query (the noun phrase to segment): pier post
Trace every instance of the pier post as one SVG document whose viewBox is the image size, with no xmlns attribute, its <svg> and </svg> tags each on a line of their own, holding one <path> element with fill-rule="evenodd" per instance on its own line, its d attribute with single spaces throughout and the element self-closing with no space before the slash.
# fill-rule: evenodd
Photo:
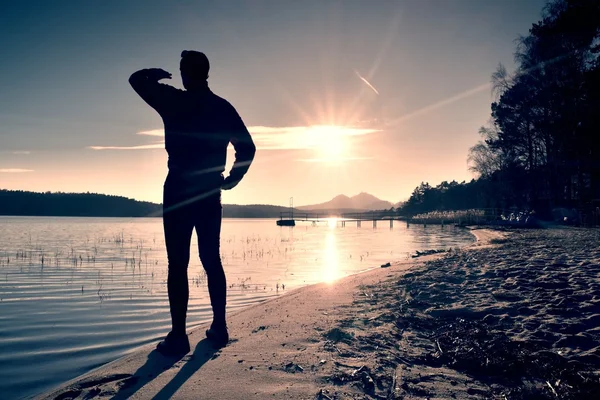
<svg viewBox="0 0 600 400">
<path fill-rule="evenodd" d="M 390 228 L 393 228 L 393 219 L 390 219 Z"/>
<path fill-rule="evenodd" d="M 373 223 L 373 228 L 376 228 L 376 221 L 374 218 Z"/>
<path fill-rule="evenodd" d="M 357 227 L 361 227 L 361 220 L 357 220 Z"/>
</svg>

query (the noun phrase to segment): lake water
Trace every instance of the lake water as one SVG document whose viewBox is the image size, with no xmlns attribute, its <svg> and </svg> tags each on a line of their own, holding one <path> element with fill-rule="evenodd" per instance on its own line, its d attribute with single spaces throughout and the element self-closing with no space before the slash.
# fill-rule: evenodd
<svg viewBox="0 0 600 400">
<path fill-rule="evenodd" d="M 170 325 L 166 288 L 167 266 L 161 219 L 153 218 L 124 219 L 102 218 L 0 217 L 0 392 L 3 399 L 28 397 L 44 391 L 126 354 L 141 346 L 158 340 L 168 332 Z M 228 281 L 228 312 L 262 301 L 308 284 L 332 281 L 340 277 L 377 267 L 386 262 L 404 259 L 417 250 L 462 247 L 475 239 L 468 231 L 448 226 L 409 226 L 398 221 L 391 230 L 388 222 L 380 221 L 377 228 L 364 221 L 361 228 L 350 222 L 343 228 L 333 221 L 315 226 L 301 223 L 293 228 L 276 226 L 275 220 L 246 220 L 224 219 L 222 229 L 222 258 Z M 194 237 L 189 271 L 190 291 L 188 327 L 193 328 L 210 320 L 211 311 L 205 278 L 197 253 Z"/>
</svg>

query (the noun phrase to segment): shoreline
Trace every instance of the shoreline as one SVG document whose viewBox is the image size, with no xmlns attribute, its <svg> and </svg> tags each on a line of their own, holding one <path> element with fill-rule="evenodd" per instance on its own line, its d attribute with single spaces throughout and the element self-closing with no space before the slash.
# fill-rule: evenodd
<svg viewBox="0 0 600 400">
<path fill-rule="evenodd" d="M 139 348 L 128 354 L 66 382 L 55 388 L 32 397 L 36 399 L 123 398 L 160 398 L 173 395 L 182 398 L 188 398 L 189 392 L 185 389 L 181 394 L 175 386 L 182 386 L 198 374 L 210 377 L 216 371 L 208 371 L 206 366 L 213 365 L 228 375 L 239 369 L 256 373 L 260 371 L 285 373 L 284 378 L 290 378 L 289 363 L 289 355 L 284 361 L 281 351 L 287 354 L 293 342 L 304 343 L 295 347 L 297 352 L 306 353 L 309 344 L 317 344 L 320 340 L 314 336 L 316 329 L 306 329 L 311 323 L 324 325 L 319 330 L 324 331 L 337 322 L 336 318 L 340 315 L 332 306 L 344 307 L 351 303 L 358 287 L 376 283 L 395 275 L 401 275 L 411 268 L 442 257 L 447 253 L 439 253 L 393 263 L 387 268 L 376 267 L 341 278 L 331 283 L 319 283 L 299 288 L 279 296 L 234 312 L 228 316 L 232 339 L 228 347 L 215 351 L 204 338 L 204 331 L 209 324 L 204 324 L 189 332 L 192 352 L 180 359 L 165 359 L 154 351 L 155 343 Z M 503 237 L 501 232 L 478 228 L 469 230 L 477 240 L 463 249 L 488 246 L 491 239 Z M 312 390 L 290 393 L 278 379 L 273 382 L 265 377 L 272 387 L 269 396 L 277 398 L 304 398 Z M 258 354 L 272 353 L 270 364 L 264 368 L 259 365 L 245 365 L 257 348 L 262 349 Z M 218 391 L 213 383 L 213 396 L 217 398 L 234 389 L 229 387 Z M 302 333 L 314 337 L 307 342 L 301 339 Z M 315 306 L 332 311 L 322 311 L 315 316 Z M 186 372 L 184 381 L 179 374 L 187 368 L 193 373 Z M 257 398 L 263 398 L 268 394 L 256 392 Z M 259 326 L 252 327 L 254 321 L 264 321 Z M 252 398 L 252 393 L 243 393 L 244 398 Z M 244 358 L 240 358 L 238 353 L 245 354 Z M 238 390 L 241 385 L 233 384 Z M 263 356 L 263 364 L 268 360 Z"/>
</svg>

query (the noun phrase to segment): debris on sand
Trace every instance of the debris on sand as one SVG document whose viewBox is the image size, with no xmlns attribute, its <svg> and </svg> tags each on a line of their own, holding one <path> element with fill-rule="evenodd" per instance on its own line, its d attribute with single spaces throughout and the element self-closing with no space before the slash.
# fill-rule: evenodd
<svg viewBox="0 0 600 400">
<path fill-rule="evenodd" d="M 518 400 L 532 399 L 557 400 L 596 399 L 600 389 L 600 231 L 575 229 L 517 230 L 491 248 L 479 247 L 457 252 L 449 252 L 442 258 L 430 261 L 392 280 L 377 283 L 357 293 L 349 315 L 353 316 L 325 334 L 325 350 L 331 351 L 333 369 L 324 380 L 330 384 L 343 387 L 361 398 L 492 398 Z M 443 251 L 416 252 L 419 256 Z M 363 296 L 365 290 L 378 296 Z"/>
<path fill-rule="evenodd" d="M 290 362 L 284 366 L 284 370 L 287 372 L 292 373 L 300 372 L 304 372 L 304 368 L 298 364 L 291 362 Z"/>
<path fill-rule="evenodd" d="M 418 250 L 414 253 L 416 254 L 411 255 L 412 258 L 417 258 L 423 256 L 447 252 L 447 250 L 445 249 L 428 249 L 430 250 L 418 251 Z"/>
<path fill-rule="evenodd" d="M 326 339 L 335 343 L 342 342 L 347 343 L 351 342 L 354 338 L 352 335 L 345 331 L 341 329 L 336 327 L 337 328 L 334 328 L 329 331 L 324 335 Z"/>
</svg>

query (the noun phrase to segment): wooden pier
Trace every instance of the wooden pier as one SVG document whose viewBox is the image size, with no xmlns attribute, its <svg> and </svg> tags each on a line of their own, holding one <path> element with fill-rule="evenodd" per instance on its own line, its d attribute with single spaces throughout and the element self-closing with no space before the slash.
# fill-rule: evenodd
<svg viewBox="0 0 600 400">
<path fill-rule="evenodd" d="M 406 221 L 406 218 L 398 215 L 394 212 L 390 211 L 373 211 L 354 213 L 343 213 L 340 215 L 334 215 L 327 213 L 307 213 L 287 211 L 280 213 L 280 219 L 276 221 L 278 226 L 295 226 L 297 221 L 301 221 L 310 222 L 315 225 L 321 222 L 325 222 L 329 223 L 332 219 L 336 219 L 336 223 L 345 228 L 346 223 L 356 223 L 356 227 L 361 227 L 362 222 L 372 222 L 372 225 L 375 229 L 378 221 L 389 221 L 390 229 L 395 221 Z"/>
<path fill-rule="evenodd" d="M 343 213 L 339 222 L 343 228 L 345 227 L 347 222 L 353 223 L 355 222 L 357 227 L 361 227 L 362 222 L 372 222 L 373 228 L 377 227 L 377 221 L 389 221 L 389 227 L 393 228 L 394 221 L 405 221 L 406 218 L 397 214 L 396 212 L 390 211 L 384 210 L 386 211 L 372 211 L 356 213 Z"/>
<path fill-rule="evenodd" d="M 285 211 L 280 213 L 280 219 L 276 221 L 278 226 L 295 226 L 296 221 L 304 221 L 311 222 L 314 224 L 320 222 L 326 222 L 330 218 L 329 214 L 321 213 L 305 213 L 289 211 Z"/>
<path fill-rule="evenodd" d="M 440 225 L 443 227 L 446 225 L 456 226 L 477 225 L 483 224 L 494 225 L 517 225 L 521 222 L 512 222 L 504 216 L 517 214 L 515 211 L 494 209 L 470 209 L 468 210 L 444 211 L 434 211 L 423 215 L 407 216 L 399 215 L 394 211 L 387 210 L 379 211 L 369 211 L 349 213 L 309 212 L 297 212 L 293 211 L 281 212 L 277 225 L 284 226 L 295 226 L 296 221 L 308 221 L 315 225 L 321 222 L 331 223 L 334 218 L 338 226 L 345 227 L 347 223 L 356 223 L 356 227 L 361 227 L 363 222 L 371 222 L 374 228 L 382 221 L 388 221 L 391 229 L 394 225 L 394 221 L 405 221 L 408 226 L 413 225 L 422 225 L 426 227 L 429 225 Z"/>
</svg>

